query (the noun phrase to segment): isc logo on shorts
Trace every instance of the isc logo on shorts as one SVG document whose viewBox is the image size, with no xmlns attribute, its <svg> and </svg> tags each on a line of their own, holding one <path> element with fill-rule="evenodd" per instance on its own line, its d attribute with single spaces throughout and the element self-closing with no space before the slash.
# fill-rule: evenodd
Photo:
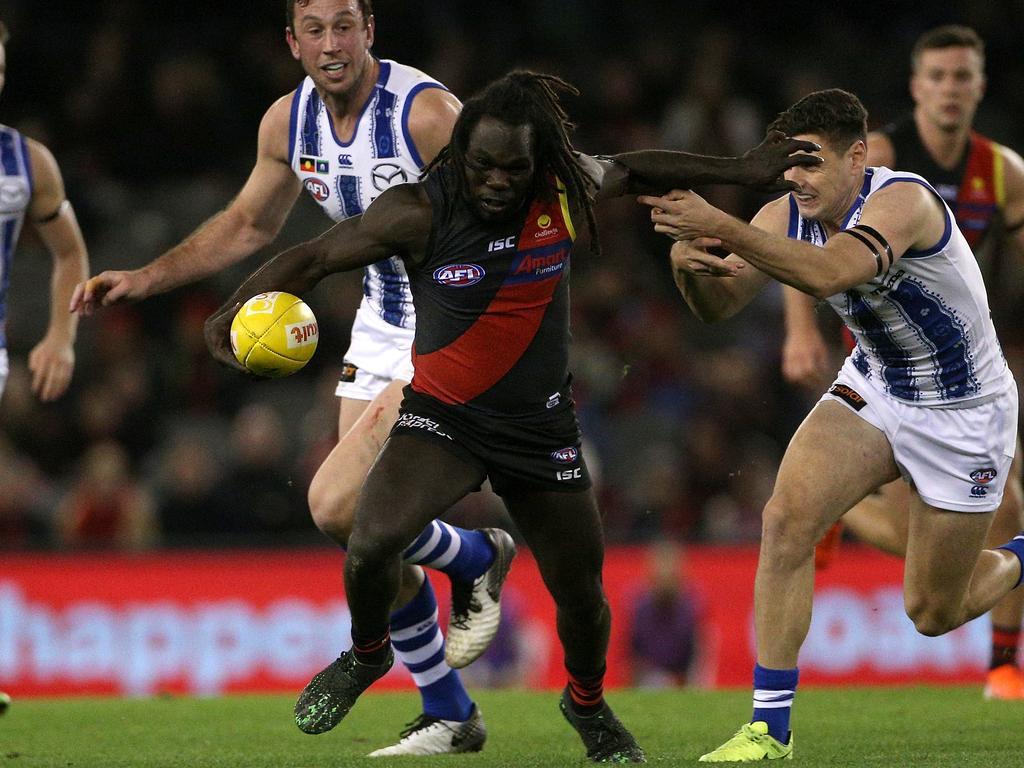
<svg viewBox="0 0 1024 768">
<path fill-rule="evenodd" d="M 481 281 L 485 275 L 484 268 L 474 264 L 456 264 L 443 266 L 435 270 L 433 277 L 438 284 L 453 287 L 468 287 Z"/>
</svg>

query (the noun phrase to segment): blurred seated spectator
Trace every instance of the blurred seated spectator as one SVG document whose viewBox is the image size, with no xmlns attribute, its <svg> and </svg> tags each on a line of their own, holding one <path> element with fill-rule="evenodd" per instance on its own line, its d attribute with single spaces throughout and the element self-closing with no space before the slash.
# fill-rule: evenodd
<svg viewBox="0 0 1024 768">
<path fill-rule="evenodd" d="M 306 487 L 297 463 L 300 454 L 291 443 L 292 431 L 276 409 L 267 403 L 251 403 L 237 412 L 231 427 L 231 453 L 224 483 L 224 516 L 251 540 L 263 539 L 265 543 L 278 545 L 319 536 L 306 506 Z"/>
<path fill-rule="evenodd" d="M 81 459 L 81 468 L 68 489 L 58 503 L 55 522 L 60 543 L 69 548 L 112 548 L 132 550 L 145 548 L 155 543 L 157 536 L 151 495 L 142 482 L 131 473 L 127 451 L 111 439 L 92 444 Z"/>
<path fill-rule="evenodd" d="M 652 546 L 649 551 L 649 585 L 635 600 L 636 607 L 630 626 L 630 647 L 633 685 L 643 687 L 670 687 L 691 684 L 701 678 L 700 661 L 704 649 L 701 641 L 705 608 L 704 598 L 687 582 L 685 567 L 685 553 L 680 545 L 664 541 Z"/>
<path fill-rule="evenodd" d="M 10 442 L 0 434 L 0 508 L 0 550 L 37 548 L 48 543 L 48 522 L 45 518 L 45 511 L 50 494 L 50 489 L 44 475 L 28 460 L 17 452 Z"/>
<path fill-rule="evenodd" d="M 193 546 L 197 543 L 217 545 L 223 543 L 223 537 L 246 532 L 242 522 L 226 514 L 230 507 L 226 495 L 223 461 L 214 452 L 210 437 L 205 437 L 196 429 L 180 431 L 172 437 L 169 445 L 161 452 L 154 480 L 157 503 L 156 510 L 165 545 Z"/>
</svg>

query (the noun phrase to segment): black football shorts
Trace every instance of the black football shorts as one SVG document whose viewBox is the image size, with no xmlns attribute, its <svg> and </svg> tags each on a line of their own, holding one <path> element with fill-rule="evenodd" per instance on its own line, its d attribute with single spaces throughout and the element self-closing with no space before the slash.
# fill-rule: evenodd
<svg viewBox="0 0 1024 768">
<path fill-rule="evenodd" d="M 435 441 L 462 459 L 481 467 L 490 479 L 493 490 L 500 496 L 514 496 L 525 492 L 546 491 L 584 491 L 593 485 L 581 449 L 581 433 L 568 387 L 557 400 L 557 405 L 539 413 L 511 415 L 490 415 L 459 405 L 450 405 L 406 386 L 399 416 L 390 435 L 412 435 Z"/>
</svg>

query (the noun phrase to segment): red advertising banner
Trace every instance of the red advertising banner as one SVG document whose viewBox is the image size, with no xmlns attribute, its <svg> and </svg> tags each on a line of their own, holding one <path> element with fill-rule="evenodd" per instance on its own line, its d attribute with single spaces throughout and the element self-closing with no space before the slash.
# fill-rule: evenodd
<svg viewBox="0 0 1024 768">
<path fill-rule="evenodd" d="M 19 696 L 112 693 L 138 696 L 166 692 L 208 695 L 234 691 L 297 690 L 349 644 L 349 616 L 342 589 L 343 554 L 330 550 L 298 550 L 144 554 L 4 555 L 0 569 L 0 689 Z M 920 637 L 902 611 L 902 562 L 858 547 L 847 547 L 834 565 L 819 574 L 812 626 L 800 660 L 802 684 L 980 681 L 988 650 L 988 622 L 983 618 L 941 638 Z M 699 680 L 713 686 L 748 686 L 754 661 L 752 591 L 757 552 L 747 548 L 689 548 L 685 568 L 687 582 L 703 598 Z M 464 671 L 469 683 L 563 687 L 562 656 L 555 631 L 554 608 L 528 552 L 517 557 L 505 591 L 503 627 L 490 654 Z M 608 685 L 627 685 L 631 682 L 628 635 L 635 604 L 648 583 L 646 553 L 642 548 L 613 548 L 607 553 L 605 581 L 613 616 Z M 398 663 L 378 687 L 411 687 L 409 675 Z M 444 575 L 432 574 L 443 616 L 448 610 L 448 584 Z"/>
</svg>

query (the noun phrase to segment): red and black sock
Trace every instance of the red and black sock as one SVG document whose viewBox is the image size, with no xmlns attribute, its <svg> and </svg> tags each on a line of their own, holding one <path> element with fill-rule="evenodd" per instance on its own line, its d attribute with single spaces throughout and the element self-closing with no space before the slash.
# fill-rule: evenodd
<svg viewBox="0 0 1024 768">
<path fill-rule="evenodd" d="M 358 637 L 353 633 L 353 642 L 352 651 L 357 661 L 367 665 L 378 666 L 386 661 L 390 644 L 390 631 L 388 627 L 382 635 L 369 639 Z"/>
<path fill-rule="evenodd" d="M 574 712 L 579 715 L 586 716 L 596 714 L 604 707 L 603 690 L 603 684 L 606 668 L 602 667 L 599 673 L 587 675 L 577 674 L 569 671 L 568 678 L 568 686 Z"/>
<path fill-rule="evenodd" d="M 992 654 L 989 668 L 993 669 L 1008 664 L 1016 665 L 1018 646 L 1021 632 L 1019 628 L 1000 627 L 993 625 L 992 630 Z"/>
</svg>

